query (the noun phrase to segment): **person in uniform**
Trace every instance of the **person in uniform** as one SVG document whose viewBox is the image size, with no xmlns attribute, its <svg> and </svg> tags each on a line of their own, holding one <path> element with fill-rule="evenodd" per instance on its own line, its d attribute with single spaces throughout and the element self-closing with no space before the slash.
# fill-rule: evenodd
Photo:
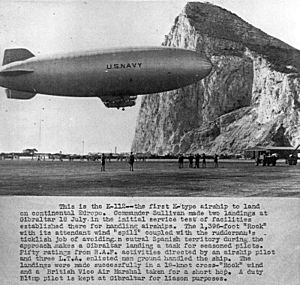
<svg viewBox="0 0 300 285">
<path fill-rule="evenodd" d="M 179 168 L 183 168 L 183 166 L 184 158 L 182 154 L 179 154 L 178 163 L 179 161 Z"/>
<path fill-rule="evenodd" d="M 134 157 L 133 153 L 132 151 L 129 157 L 129 159 L 130 171 L 133 171 L 133 166 L 135 158 Z"/>
<path fill-rule="evenodd" d="M 189 160 L 189 168 L 193 168 L 193 161 L 194 157 L 191 153 L 188 158 Z"/>
<path fill-rule="evenodd" d="M 216 153 L 214 156 L 214 167 L 217 168 L 218 168 L 218 156 Z"/>
<path fill-rule="evenodd" d="M 265 152 L 263 155 L 263 166 L 266 166 L 267 162 L 267 156 Z"/>
<path fill-rule="evenodd" d="M 195 168 L 199 168 L 200 156 L 198 153 L 195 155 Z"/>
<path fill-rule="evenodd" d="M 104 171 L 105 171 L 105 167 L 106 159 L 104 152 L 101 157 L 101 172 Z"/>
<path fill-rule="evenodd" d="M 261 161 L 259 153 L 258 153 L 255 160 L 256 162 L 256 166 L 260 166 L 259 165 Z"/>
<path fill-rule="evenodd" d="M 205 168 L 206 168 L 206 156 L 204 152 L 202 155 L 202 167 Z"/>
</svg>

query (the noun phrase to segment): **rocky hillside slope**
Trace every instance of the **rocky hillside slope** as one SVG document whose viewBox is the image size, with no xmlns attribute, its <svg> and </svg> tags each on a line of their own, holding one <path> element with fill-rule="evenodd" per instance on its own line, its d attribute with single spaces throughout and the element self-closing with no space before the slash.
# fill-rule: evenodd
<svg viewBox="0 0 300 285">
<path fill-rule="evenodd" d="M 300 52 L 292 47 L 252 26 L 234 14 L 224 9 L 211 4 L 195 2 L 187 4 L 182 13 L 175 19 L 175 23 L 170 32 L 165 38 L 163 45 L 192 49 L 210 58 L 214 67 L 210 75 L 203 80 L 193 85 L 177 90 L 143 97 L 141 107 L 138 118 L 132 150 L 136 152 L 148 152 L 160 154 L 200 152 L 215 153 L 237 153 L 246 148 L 261 145 L 294 146 L 300 143 L 300 74 Z"/>
</svg>

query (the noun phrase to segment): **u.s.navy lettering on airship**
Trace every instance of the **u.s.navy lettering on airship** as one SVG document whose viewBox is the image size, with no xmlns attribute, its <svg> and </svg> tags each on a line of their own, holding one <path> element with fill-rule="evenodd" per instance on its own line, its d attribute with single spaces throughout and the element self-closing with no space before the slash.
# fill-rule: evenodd
<svg viewBox="0 0 300 285">
<path fill-rule="evenodd" d="M 140 62 L 136 62 L 134 63 L 124 63 L 108 64 L 106 65 L 106 69 L 114 69 L 125 68 L 123 69 L 130 68 L 140 68 L 142 67 L 142 63 Z"/>
<path fill-rule="evenodd" d="M 209 74 L 212 68 L 211 61 L 191 50 L 167 47 L 136 47 L 134 48 L 122 48 L 91 51 L 49 56 L 36 56 L 27 49 L 5 49 L 3 65 L 0 69 L 0 85 L 6 88 L 7 97 L 13 99 L 21 99 L 26 100 L 34 97 L 36 93 L 61 96 L 82 97 L 99 97 L 108 108 L 122 108 L 135 105 L 136 95 L 157 93 L 180 88 L 195 83 Z"/>
</svg>

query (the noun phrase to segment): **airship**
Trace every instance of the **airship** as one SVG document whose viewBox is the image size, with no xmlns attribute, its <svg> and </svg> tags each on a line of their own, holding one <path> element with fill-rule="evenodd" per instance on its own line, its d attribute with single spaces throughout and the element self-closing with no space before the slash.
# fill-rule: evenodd
<svg viewBox="0 0 300 285">
<path fill-rule="evenodd" d="M 210 60 L 194 51 L 185 49 L 166 47 L 132 47 L 128 48 L 119 48 L 42 56 L 36 56 L 28 50 L 23 48 L 5 49 L 3 63 L 0 69 L 0 86 L 7 88 L 6 93 L 8 98 L 17 99 L 31 99 L 37 94 L 77 97 L 99 97 L 108 108 L 122 108 L 134 106 L 138 95 L 158 93 L 176 89 L 195 83 L 205 77 L 211 72 L 212 66 Z"/>
</svg>

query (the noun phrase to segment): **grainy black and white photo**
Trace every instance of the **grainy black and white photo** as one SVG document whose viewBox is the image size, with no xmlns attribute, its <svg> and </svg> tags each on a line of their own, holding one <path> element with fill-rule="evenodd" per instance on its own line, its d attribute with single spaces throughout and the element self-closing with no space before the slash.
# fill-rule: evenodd
<svg viewBox="0 0 300 285">
<path fill-rule="evenodd" d="M 1 252 L 0 277 L 4 284 L 205 284 L 213 285 L 260 284 L 297 285 L 300 281 L 299 234 L 300 158 L 300 24 L 298 0 L 274 0 L 148 1 L 46 0 L 5 0 L 0 2 L 0 125 L 0 248 Z"/>
</svg>

